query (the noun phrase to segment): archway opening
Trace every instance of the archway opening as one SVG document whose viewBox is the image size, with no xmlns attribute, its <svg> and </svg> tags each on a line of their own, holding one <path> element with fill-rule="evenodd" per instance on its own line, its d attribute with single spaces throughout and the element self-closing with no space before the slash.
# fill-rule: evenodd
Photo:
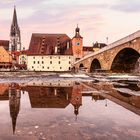
<svg viewBox="0 0 140 140">
<path fill-rule="evenodd" d="M 140 54 L 135 50 L 130 48 L 126 48 L 122 50 L 118 53 L 113 61 L 111 68 L 112 71 L 115 72 L 125 72 L 129 73 L 134 71 L 135 67 L 136 64 L 140 56 Z"/>
<path fill-rule="evenodd" d="M 84 65 L 82 63 L 79 65 L 79 69 L 85 68 L 84 67 Z"/>
<path fill-rule="evenodd" d="M 100 70 L 101 70 L 101 66 L 99 60 L 98 59 L 94 59 L 91 64 L 90 71 L 90 72 L 94 72 Z"/>
</svg>

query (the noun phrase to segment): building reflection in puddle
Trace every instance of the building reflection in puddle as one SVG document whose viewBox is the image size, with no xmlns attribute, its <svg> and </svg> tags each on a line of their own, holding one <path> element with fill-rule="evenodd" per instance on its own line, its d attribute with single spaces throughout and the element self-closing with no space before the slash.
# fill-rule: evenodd
<svg viewBox="0 0 140 140">
<path fill-rule="evenodd" d="M 69 81 L 55 81 L 51 82 L 47 81 L 49 82 L 31 82 L 27 84 L 23 84 L 19 85 L 15 83 L 7 84 L 0 84 L 0 100 L 9 100 L 9 107 L 12 125 L 13 133 L 14 135 L 16 128 L 16 124 L 20 108 L 21 92 L 25 93 L 27 92 L 29 96 L 30 103 L 32 108 L 65 108 L 70 104 L 74 105 L 73 106 L 73 112 L 75 115 L 77 121 L 77 116 L 79 113 L 79 109 L 82 105 L 82 98 L 87 97 L 85 96 L 90 96 L 92 100 L 98 101 L 99 100 L 104 100 L 105 102 L 105 106 L 107 106 L 107 99 L 108 99 L 116 103 L 133 112 L 139 115 L 140 115 L 140 96 L 130 95 L 132 96 L 126 96 L 113 88 L 115 87 L 111 84 L 95 84 L 91 82 L 87 83 L 81 83 Z"/>
</svg>

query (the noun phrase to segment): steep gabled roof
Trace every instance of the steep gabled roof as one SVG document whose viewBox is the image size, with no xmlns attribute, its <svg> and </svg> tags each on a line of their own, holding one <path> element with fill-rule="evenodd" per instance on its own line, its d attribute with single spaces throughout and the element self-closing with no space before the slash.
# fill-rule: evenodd
<svg viewBox="0 0 140 140">
<path fill-rule="evenodd" d="M 28 55 L 53 55 L 55 52 L 55 48 L 59 42 L 59 46 L 60 52 L 57 54 L 64 55 L 72 55 L 71 39 L 65 34 L 45 34 L 37 33 L 33 33 L 31 39 L 29 47 Z M 69 47 L 67 47 L 67 43 L 69 42 Z"/>
</svg>

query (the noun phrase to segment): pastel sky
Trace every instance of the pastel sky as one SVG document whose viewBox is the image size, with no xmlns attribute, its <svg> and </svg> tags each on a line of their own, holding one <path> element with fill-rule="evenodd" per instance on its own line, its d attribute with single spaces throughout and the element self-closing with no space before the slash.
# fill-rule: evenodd
<svg viewBox="0 0 140 140">
<path fill-rule="evenodd" d="M 81 30 L 81 34 L 84 38 L 84 45 L 88 45 L 91 46 L 93 42 L 106 42 L 106 37 L 110 38 L 109 39 L 109 43 L 113 42 L 140 29 L 140 0 L 0 0 L 0 39 L 9 39 L 10 28 L 13 14 L 13 8 L 15 4 L 16 6 L 19 26 L 21 30 L 22 46 L 28 48 L 32 33 L 66 33 L 68 36 L 73 37 L 75 33 L 75 28 L 78 23 Z"/>
</svg>

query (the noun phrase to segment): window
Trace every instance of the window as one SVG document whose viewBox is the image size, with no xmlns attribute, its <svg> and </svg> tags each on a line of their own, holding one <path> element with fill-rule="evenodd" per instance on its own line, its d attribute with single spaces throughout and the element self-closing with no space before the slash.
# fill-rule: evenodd
<svg viewBox="0 0 140 140">
<path fill-rule="evenodd" d="M 50 61 L 50 64 L 52 64 L 52 61 Z"/>
<path fill-rule="evenodd" d="M 35 59 L 35 57 L 32 58 Z"/>
<path fill-rule="evenodd" d="M 69 67 L 69 70 L 71 70 L 71 67 Z"/>
<path fill-rule="evenodd" d="M 62 67 L 59 68 L 62 69 Z"/>
<path fill-rule="evenodd" d="M 43 56 L 42 59 L 44 58 Z"/>
<path fill-rule="evenodd" d="M 44 64 L 44 61 L 42 61 L 42 64 Z"/>
<path fill-rule="evenodd" d="M 46 68 L 49 69 L 49 67 Z"/>
<path fill-rule="evenodd" d="M 33 64 L 35 64 L 35 61 L 33 61 Z"/>
<path fill-rule="evenodd" d="M 44 66 L 42 66 L 42 69 L 44 69 Z"/>
<path fill-rule="evenodd" d="M 59 60 L 58 64 L 62 63 L 60 62 Z"/>
<path fill-rule="evenodd" d="M 39 60 L 38 63 L 39 65 Z"/>
<path fill-rule="evenodd" d="M 60 55 L 59 58 L 60 60 Z"/>
<path fill-rule="evenodd" d="M 69 61 L 69 64 L 71 64 L 71 61 Z"/>
<path fill-rule="evenodd" d="M 52 59 L 52 56 L 50 56 L 50 59 Z"/>
<path fill-rule="evenodd" d="M 31 67 L 34 68 L 34 66 Z"/>
</svg>

